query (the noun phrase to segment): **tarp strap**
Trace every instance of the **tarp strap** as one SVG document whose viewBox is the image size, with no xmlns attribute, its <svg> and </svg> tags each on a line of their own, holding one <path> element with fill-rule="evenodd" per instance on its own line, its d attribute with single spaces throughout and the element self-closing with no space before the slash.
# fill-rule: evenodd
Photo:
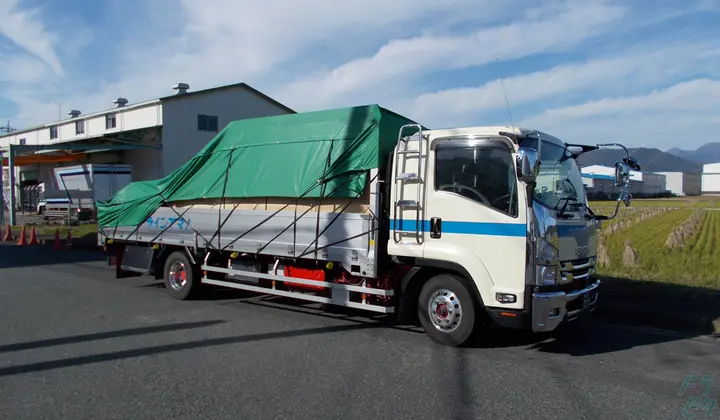
<svg viewBox="0 0 720 420">
<path fill-rule="evenodd" d="M 212 243 L 209 241 L 200 233 L 189 224 L 191 223 L 187 223 L 187 225 L 194 233 L 205 241 L 206 246 L 208 245 L 213 248 Z M 163 201 L 163 203 L 168 204 L 168 208 L 170 208 L 175 214 L 179 216 L 179 218 L 182 218 L 182 215 L 171 205 L 167 201 L 162 195 L 161 193 L 159 194 Z M 192 206 L 189 206 L 188 209 L 189 210 Z M 218 250 L 220 249 L 216 248 L 214 249 Z"/>
<path fill-rule="evenodd" d="M 221 229 L 223 225 L 221 222 L 222 211 L 224 207 L 226 198 L 225 195 L 229 176 L 229 172 L 232 165 L 233 160 L 233 154 L 236 150 L 234 147 L 229 153 L 228 162 L 227 167 L 225 171 L 224 182 L 221 197 L 221 204 L 218 210 L 218 226 L 216 231 L 218 243 L 218 249 L 221 245 Z M 214 240 L 215 234 L 214 234 L 210 241 Z M 237 206 L 234 207 L 237 208 Z"/>
<path fill-rule="evenodd" d="M 219 225 L 217 230 L 213 235 L 210 240 L 212 241 L 215 237 L 217 234 L 218 239 L 220 235 L 220 231 L 225 225 L 229 219 L 235 211 L 240 205 L 239 203 L 235 204 L 231 210 L 221 223 Z M 219 213 L 221 214 L 224 204 L 222 204 L 220 208 Z M 219 247 L 220 245 L 220 240 L 219 238 L 218 241 Z"/>
<path fill-rule="evenodd" d="M 315 207 L 311 206 L 300 215 L 295 217 L 292 223 L 290 224 L 274 237 L 271 239 L 264 245 L 255 252 L 260 253 L 275 240 L 288 230 L 291 227 L 295 227 L 298 220 L 303 217 Z M 293 250 L 295 246 L 295 238 L 293 241 Z"/>
<path fill-rule="evenodd" d="M 222 248 L 223 251 L 246 235 L 262 225 L 292 204 L 297 204 L 298 201 L 308 194 L 317 187 L 321 183 L 316 182 L 309 188 L 299 196 L 289 203 L 285 205 L 261 221 L 250 229 L 239 236 Z"/>
<path fill-rule="evenodd" d="M 292 223 L 290 224 L 284 229 L 259 249 L 255 252 L 260 253 L 275 240 L 279 237 L 291 227 L 296 229 L 297 225 L 297 221 L 303 217 L 314 208 L 317 207 L 314 205 L 310 207 L 298 217 L 297 214 L 297 209 L 295 212 L 296 215 Z M 352 180 L 359 176 L 359 174 L 354 177 L 350 177 L 343 183 L 335 188 L 331 193 L 331 194 L 343 187 Z M 293 240 L 293 250 L 296 244 L 296 239 L 294 235 Z M 319 205 L 318 207 L 318 216 L 320 212 Z"/>
<path fill-rule="evenodd" d="M 315 237 L 317 238 L 319 234 L 320 220 L 320 210 L 322 207 L 322 198 L 324 197 L 326 185 L 324 182 L 331 164 L 332 152 L 334 147 L 335 141 L 333 136 L 328 152 L 324 170 L 321 179 L 322 187 L 319 199 L 318 200 L 318 210 L 316 218 L 316 228 Z M 296 243 L 294 234 L 293 250 Z M 317 253 L 315 253 L 314 258 L 317 259 Z M 317 252 L 317 246 L 316 249 Z"/>
<path fill-rule="evenodd" d="M 169 225 L 162 229 L 160 233 L 151 240 L 148 242 L 152 243 L 158 238 L 166 231 L 171 227 L 178 221 L 182 219 L 185 214 L 192 208 L 188 207 L 180 216 L 180 217 L 173 220 Z M 137 230 L 143 224 L 141 224 L 135 229 Z"/>
<path fill-rule="evenodd" d="M 293 204 L 297 204 L 304 196 L 308 194 L 320 184 L 318 180 L 311 188 L 310 188 L 305 192 L 291 202 L 285 205 L 279 209 L 239 236 L 221 249 L 224 250 L 246 235 L 264 224 L 289 206 Z M 337 191 L 351 181 L 365 172 L 360 170 L 354 177 L 350 176 L 342 183 L 333 189 L 330 194 L 332 194 Z M 295 225 L 295 221 L 288 226 L 290 227 Z M 293 246 L 295 245 L 293 242 Z"/>
<path fill-rule="evenodd" d="M 306 255 L 309 248 L 315 245 L 315 259 L 317 259 L 317 251 L 323 249 L 324 247 L 318 249 L 318 244 L 320 236 L 326 232 L 330 227 L 344 212 L 353 202 L 363 194 L 363 190 L 361 192 L 350 200 L 335 216 L 319 234 L 316 234 L 316 236 L 312 243 L 308 245 L 301 255 Z M 379 173 L 370 180 L 369 184 L 371 184 L 377 177 Z M 339 242 L 343 242 L 347 240 L 353 238 L 349 238 Z M 368 189 L 368 186 L 364 187 Z"/>
</svg>

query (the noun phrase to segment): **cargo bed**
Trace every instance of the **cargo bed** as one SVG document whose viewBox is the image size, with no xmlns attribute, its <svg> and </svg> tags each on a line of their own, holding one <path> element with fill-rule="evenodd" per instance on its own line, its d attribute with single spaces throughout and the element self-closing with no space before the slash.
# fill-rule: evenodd
<svg viewBox="0 0 720 420">
<path fill-rule="evenodd" d="M 101 230 L 99 240 L 104 243 L 104 238 L 150 244 L 171 245 L 269 255 L 285 258 L 301 258 L 337 262 L 353 275 L 371 278 L 377 274 L 375 244 L 378 225 L 377 216 L 379 212 L 377 170 L 372 170 L 368 184 L 361 196 L 355 199 L 326 198 L 322 199 L 312 198 L 291 199 L 287 198 L 257 198 L 197 200 L 176 202 L 158 209 L 143 223 L 135 227 L 107 227 Z"/>
</svg>

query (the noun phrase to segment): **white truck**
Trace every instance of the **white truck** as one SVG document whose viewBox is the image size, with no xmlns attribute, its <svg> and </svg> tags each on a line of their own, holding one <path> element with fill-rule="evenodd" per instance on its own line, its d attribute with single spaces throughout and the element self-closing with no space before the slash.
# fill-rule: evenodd
<svg viewBox="0 0 720 420">
<path fill-rule="evenodd" d="M 132 165 L 108 164 L 83 164 L 64 167 L 54 168 L 54 182 L 42 182 L 39 186 L 41 192 L 36 205 L 37 213 L 42 215 L 46 218 L 54 216 L 66 216 L 69 211 L 95 211 L 95 202 L 108 200 L 117 192 L 129 184 L 132 180 Z"/>
<path fill-rule="evenodd" d="M 473 333 L 492 327 L 519 328 L 539 332 L 555 330 L 559 325 L 595 309 L 600 281 L 595 278 L 597 241 L 596 231 L 599 221 L 616 217 L 621 202 L 629 206 L 629 169 L 640 170 L 637 161 L 628 155 L 616 167 L 615 183 L 621 191 L 613 216 L 596 216 L 588 206 L 580 171 L 575 160 L 579 154 L 614 144 L 593 146 L 571 145 L 540 131 L 501 126 L 429 130 L 415 123 L 401 127 L 395 148 L 382 166 L 370 169 L 365 192 L 349 207 L 341 208 L 340 202 L 301 205 L 302 198 L 275 202 L 245 199 L 229 204 L 165 203 L 138 227 L 101 227 L 98 242 L 106 247 L 120 277 L 127 271 L 152 274 L 163 279 L 168 293 L 176 299 L 189 299 L 206 284 L 396 315 L 399 322 L 418 322 L 433 341 L 450 346 L 463 345 Z"/>
</svg>

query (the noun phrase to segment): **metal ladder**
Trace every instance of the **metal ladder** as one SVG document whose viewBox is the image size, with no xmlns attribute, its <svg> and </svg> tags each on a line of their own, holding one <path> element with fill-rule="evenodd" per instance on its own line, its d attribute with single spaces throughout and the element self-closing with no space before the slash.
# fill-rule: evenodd
<svg viewBox="0 0 720 420">
<path fill-rule="evenodd" d="M 415 237 L 417 244 L 421 244 L 423 237 L 423 229 L 421 223 L 422 207 L 425 197 L 424 181 L 422 175 L 422 167 L 423 145 L 424 139 L 421 124 L 409 124 L 401 127 L 398 134 L 398 141 L 395 150 L 393 162 L 394 166 L 394 184 L 396 199 L 394 206 L 393 219 L 394 223 L 393 230 L 393 238 L 396 243 L 401 242 L 403 231 L 398 230 L 403 221 L 402 210 L 411 208 L 415 209 L 416 214 Z M 417 158 L 417 172 L 400 172 L 399 155 L 405 156 L 405 163 L 407 167 L 407 158 Z M 416 182 L 417 186 L 417 200 L 413 199 L 404 199 L 405 185 L 406 182 Z M 403 137 L 403 133 L 409 128 L 416 128 L 418 132 L 410 136 Z M 412 139 L 417 139 L 418 143 L 417 150 L 409 150 L 409 144 Z M 397 209 L 401 209 L 400 213 Z"/>
</svg>

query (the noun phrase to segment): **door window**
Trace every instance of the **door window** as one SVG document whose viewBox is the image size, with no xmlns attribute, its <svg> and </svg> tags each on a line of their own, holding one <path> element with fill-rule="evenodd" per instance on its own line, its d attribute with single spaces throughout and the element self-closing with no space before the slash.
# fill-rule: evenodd
<svg viewBox="0 0 720 420">
<path fill-rule="evenodd" d="M 435 190 L 458 195 L 516 218 L 519 210 L 517 204 L 518 198 L 514 164 L 512 155 L 509 150 L 501 145 L 486 144 L 469 146 L 458 146 L 450 143 L 439 145 L 436 151 L 435 174 Z"/>
</svg>

